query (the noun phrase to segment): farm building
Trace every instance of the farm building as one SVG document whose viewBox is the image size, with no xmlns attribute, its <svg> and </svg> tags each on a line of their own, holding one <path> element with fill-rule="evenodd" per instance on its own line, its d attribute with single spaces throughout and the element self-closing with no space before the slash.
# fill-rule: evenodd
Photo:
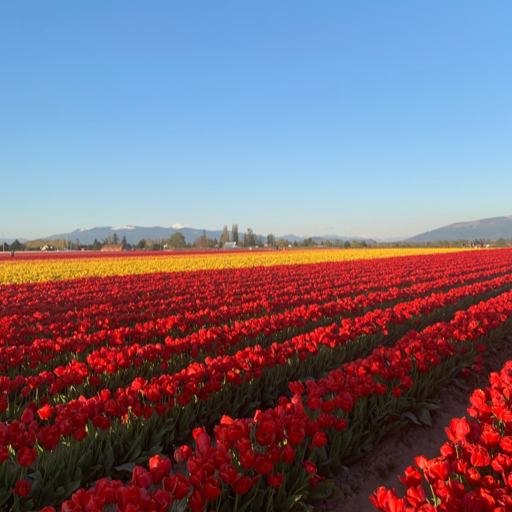
<svg viewBox="0 0 512 512">
<path fill-rule="evenodd" d="M 131 245 L 129 244 L 105 244 L 101 249 L 101 251 L 131 251 L 132 249 Z"/>
<path fill-rule="evenodd" d="M 227 242 L 223 244 L 222 248 L 225 249 L 239 249 L 240 247 L 237 242 Z"/>
</svg>

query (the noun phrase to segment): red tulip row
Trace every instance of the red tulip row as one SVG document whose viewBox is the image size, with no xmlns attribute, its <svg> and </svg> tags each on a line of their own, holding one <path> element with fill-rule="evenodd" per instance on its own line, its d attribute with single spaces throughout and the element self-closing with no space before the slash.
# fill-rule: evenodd
<svg viewBox="0 0 512 512">
<path fill-rule="evenodd" d="M 291 510 L 297 502 L 325 497 L 331 493 L 333 484 L 320 475 L 358 449 L 382 436 L 390 419 L 406 412 L 419 400 L 425 401 L 434 391 L 433 382 L 444 384 L 465 365 L 476 361 L 474 370 L 479 372 L 479 362 L 491 335 L 501 331 L 512 315 L 512 291 L 458 313 L 453 321 L 430 326 L 420 333 L 411 331 L 393 347 L 376 349 L 368 358 L 347 363 L 318 381 L 294 382 L 290 384 L 293 399 L 281 397 L 277 407 L 256 413 L 251 420 L 224 418 L 214 429 L 215 445 L 203 427 L 194 430 L 195 450 L 183 445 L 174 454 L 175 462 L 186 465 L 189 476 L 175 472 L 171 476 L 172 462 L 158 456 L 152 458 L 148 469 L 136 466 L 129 484 L 104 478 L 86 492 L 83 488 L 62 504 L 61 512 L 100 511 L 113 503 L 120 512 L 140 510 L 168 511 L 176 501 L 182 501 L 186 509 L 195 512 L 206 510 Z M 488 432 L 458 423 L 452 430 L 452 444 L 443 455 L 451 462 L 421 461 L 431 482 L 435 482 L 440 498 L 451 495 L 463 501 L 462 494 L 469 494 L 456 479 L 442 486 L 452 470 L 473 486 L 485 481 L 487 485 L 479 495 L 490 494 L 498 486 L 494 477 L 490 479 L 468 468 L 470 463 L 477 468 L 490 466 L 506 480 L 512 461 L 507 452 L 509 446 L 499 440 L 498 427 L 506 434 L 511 409 L 506 406 L 511 390 L 507 389 L 489 408 L 480 395 L 473 401 L 478 417 L 490 417 Z M 422 499 L 415 473 L 405 475 L 412 488 L 411 499 Z M 452 508 L 446 507 L 437 510 L 494 510 L 490 508 Z M 30 494 L 27 482 L 19 481 L 20 493 Z M 491 462 L 492 450 L 502 446 L 502 454 Z M 385 511 L 408 511 L 391 504 Z M 505 492 L 496 492 L 493 500 L 504 499 Z M 388 506 L 381 491 L 378 503 Z M 373 419 L 367 416 L 368 409 L 374 412 Z M 418 507 L 410 510 L 436 510 Z"/>
<path fill-rule="evenodd" d="M 405 496 L 401 499 L 394 489 L 388 490 L 381 486 L 370 498 L 376 509 L 385 512 L 464 512 L 470 511 L 497 512 L 507 512 L 512 510 L 512 403 L 510 399 L 512 395 L 512 361 L 508 361 L 500 372 L 491 374 L 489 388 L 476 390 L 470 399 L 472 404 L 468 411 L 473 420 L 468 421 L 465 417 L 452 420 L 446 430 L 448 441 L 440 448 L 440 456 L 428 460 L 423 456 L 415 457 L 415 463 L 418 469 L 412 466 L 407 468 L 404 476 L 398 477 L 407 488 Z M 432 492 L 432 498 L 428 500 L 423 485 L 424 477 Z"/>
<path fill-rule="evenodd" d="M 370 311 L 360 317 L 341 319 L 341 330 L 336 321 L 325 329 L 321 326 L 308 334 L 294 337 L 280 343 L 274 343 L 267 348 L 249 346 L 231 355 L 219 356 L 215 359 L 207 358 L 204 363 L 192 363 L 189 358 L 180 357 L 181 367 L 175 364 L 179 371 L 172 374 L 165 373 L 158 378 L 153 377 L 150 386 L 144 378 L 132 376 L 133 383 L 125 391 L 135 386 L 148 396 L 151 402 L 161 401 L 162 397 L 171 397 L 170 406 L 174 405 L 173 395 L 181 406 L 188 404 L 194 395 L 203 400 L 220 390 L 220 381 L 224 380 L 241 385 L 242 379 L 241 374 L 245 374 L 245 380 L 250 381 L 252 376 L 261 377 L 264 368 L 284 363 L 291 358 L 306 359 L 310 351 L 315 356 L 318 352 L 318 345 L 329 345 L 329 350 L 365 334 L 386 333 L 389 326 L 400 325 L 415 315 L 427 315 L 468 296 L 472 297 L 506 285 L 512 282 L 512 274 L 505 276 L 421 298 L 399 303 L 391 309 Z M 268 317 L 236 325 L 232 332 L 228 329 L 217 330 L 212 336 L 193 337 L 170 341 L 166 339 L 166 345 L 150 344 L 143 347 L 136 345 L 123 349 L 102 349 L 87 358 L 88 366 L 75 360 L 64 368 L 58 368 L 53 372 L 45 371 L 35 376 L 0 377 L 0 391 L 13 393 L 18 389 L 29 400 L 41 395 L 41 400 L 48 401 L 47 395 L 66 395 L 66 402 L 70 400 L 69 388 L 79 386 L 88 379 L 89 386 L 98 386 L 101 380 L 96 376 L 91 376 L 91 369 L 99 374 L 107 370 L 109 379 L 100 386 L 104 391 L 112 387 L 115 391 L 117 382 L 111 378 L 119 369 L 138 368 L 145 360 L 160 366 L 160 375 L 169 362 L 192 347 L 192 353 L 211 349 L 208 345 L 233 347 L 240 343 L 243 335 L 251 339 L 263 332 L 267 336 L 284 329 L 305 325 L 306 321 L 324 316 L 332 318 L 339 314 L 355 312 L 363 306 L 368 307 L 381 302 L 418 295 L 420 290 L 424 296 L 439 288 L 456 282 L 443 280 L 425 285 L 419 285 L 403 290 L 393 290 L 385 294 L 374 294 L 357 298 L 353 301 L 348 299 L 319 307 L 296 311 L 294 316 L 281 315 L 277 322 Z M 23 403 L 11 401 L 9 414 L 10 418 L 19 407 L 26 407 Z M 6 395 L 0 399 L 0 410 L 7 408 L 8 403 Z M 155 375 L 155 367 L 148 367 L 148 373 Z"/>
</svg>

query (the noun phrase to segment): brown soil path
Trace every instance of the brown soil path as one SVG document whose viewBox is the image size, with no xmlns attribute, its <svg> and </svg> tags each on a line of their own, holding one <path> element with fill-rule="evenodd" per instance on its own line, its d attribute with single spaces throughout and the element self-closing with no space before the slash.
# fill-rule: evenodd
<svg viewBox="0 0 512 512">
<path fill-rule="evenodd" d="M 461 390 L 454 387 L 443 394 L 439 403 L 440 409 L 432 413 L 432 427 L 410 424 L 408 428 L 396 434 L 388 436 L 369 454 L 349 467 L 349 472 L 340 474 L 335 480 L 336 484 L 342 491 L 342 496 L 336 500 L 326 500 L 315 506 L 315 512 L 369 512 L 375 510 L 368 497 L 379 487 L 396 488 L 400 496 L 404 496 L 405 488 L 398 479 L 398 475 L 403 475 L 404 470 L 409 466 L 414 465 L 414 458 L 419 455 L 424 455 L 428 458 L 438 457 L 440 448 L 447 440 L 445 429 L 453 418 L 458 418 L 467 415 L 467 409 L 470 405 L 469 398 L 475 389 L 487 386 L 489 373 L 500 371 L 505 362 L 512 359 L 512 335 L 503 340 L 503 344 L 498 351 L 489 354 L 485 357 L 482 373 L 478 375 L 474 374 L 467 380 L 467 390 Z"/>
</svg>

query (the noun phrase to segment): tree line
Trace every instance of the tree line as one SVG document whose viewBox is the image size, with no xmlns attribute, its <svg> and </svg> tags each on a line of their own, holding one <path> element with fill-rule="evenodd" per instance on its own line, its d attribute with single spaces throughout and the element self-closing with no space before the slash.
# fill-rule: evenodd
<svg viewBox="0 0 512 512">
<path fill-rule="evenodd" d="M 211 249 L 222 248 L 227 244 L 247 248 L 258 248 L 313 247 L 318 246 L 338 248 L 395 247 L 393 248 L 434 247 L 479 247 L 483 246 L 502 247 L 512 247 L 512 238 L 501 238 L 494 240 L 481 238 L 473 240 L 468 239 L 452 240 L 438 240 L 426 242 L 412 242 L 402 241 L 381 243 L 365 241 L 333 239 L 335 240 L 324 239 L 319 242 L 310 237 L 299 241 L 292 241 L 282 238 L 276 239 L 275 234 L 268 234 L 265 240 L 262 236 L 256 235 L 250 227 L 243 234 L 239 234 L 238 224 L 232 224 L 231 231 L 226 224 L 219 239 L 208 237 L 205 230 L 193 243 L 187 243 L 185 237 L 181 232 L 177 232 L 167 239 L 142 239 L 132 248 L 136 250 L 147 250 L 154 251 L 170 249 Z M 37 240 L 22 242 L 16 240 L 10 244 L 4 242 L 3 246 L 0 246 L 0 251 L 27 251 L 40 250 L 44 245 L 55 250 L 88 250 L 97 251 L 106 245 L 127 244 L 126 236 L 120 238 L 116 232 L 101 241 L 95 240 L 90 244 L 82 244 L 79 239 L 72 241 L 64 239 L 59 239 L 47 241 Z"/>
</svg>

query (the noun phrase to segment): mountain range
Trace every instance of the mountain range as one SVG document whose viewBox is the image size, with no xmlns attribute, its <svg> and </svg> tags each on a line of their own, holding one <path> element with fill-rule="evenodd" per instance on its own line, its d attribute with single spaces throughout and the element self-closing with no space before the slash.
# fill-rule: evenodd
<svg viewBox="0 0 512 512">
<path fill-rule="evenodd" d="M 510 216 L 496 217 L 477 220 L 466 222 L 459 222 L 417 235 L 406 240 L 409 242 L 423 242 L 439 240 L 445 240 L 449 241 L 456 240 L 473 240 L 482 238 L 487 239 L 512 238 L 512 215 Z"/>
<path fill-rule="evenodd" d="M 317 243 L 328 240 L 333 241 L 337 239 L 353 241 L 382 242 L 406 241 L 416 243 L 439 240 L 444 241 L 460 240 L 490 239 L 495 240 L 501 238 L 512 238 L 512 215 L 482 219 L 466 222 L 460 222 L 449 225 L 408 238 L 373 239 L 363 236 L 340 236 L 334 234 L 310 237 Z M 128 243 L 136 244 L 142 239 L 165 240 L 171 237 L 175 232 L 181 232 L 184 236 L 187 243 L 192 243 L 203 234 L 203 230 L 175 224 L 171 227 L 144 227 L 128 225 L 114 227 L 110 226 L 78 229 L 67 233 L 59 233 L 41 239 L 44 240 L 67 239 L 74 243 L 78 238 L 81 244 L 92 244 L 95 239 L 101 242 L 116 232 L 120 240 L 125 236 Z M 283 238 L 291 242 L 300 242 L 309 237 L 308 235 L 300 235 L 288 234 L 281 236 L 276 236 L 276 239 Z M 222 230 L 205 230 L 208 237 L 220 239 Z M 15 239 L 6 239 L 5 241 L 9 244 Z M 238 234 L 243 239 L 243 231 Z M 27 240 L 19 238 L 20 243 Z M 261 237 L 266 241 L 266 235 Z"/>
</svg>

